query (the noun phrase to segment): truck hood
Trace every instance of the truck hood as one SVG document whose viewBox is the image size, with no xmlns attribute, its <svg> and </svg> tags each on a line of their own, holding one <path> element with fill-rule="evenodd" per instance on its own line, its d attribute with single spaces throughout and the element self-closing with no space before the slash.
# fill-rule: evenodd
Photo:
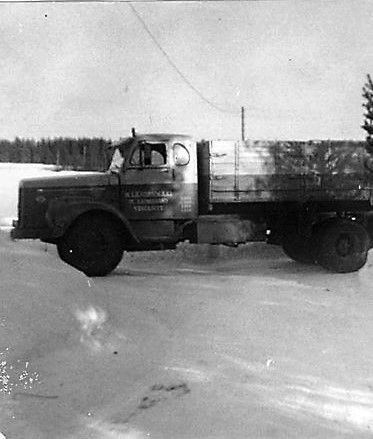
<svg viewBox="0 0 373 439">
<path fill-rule="evenodd" d="M 24 179 L 20 181 L 20 188 L 57 188 L 55 187 L 62 188 L 91 187 L 105 186 L 110 185 L 110 181 L 114 177 L 110 174 L 102 172 L 78 172 L 76 173 L 70 173 L 67 175 L 50 176 Z"/>
</svg>

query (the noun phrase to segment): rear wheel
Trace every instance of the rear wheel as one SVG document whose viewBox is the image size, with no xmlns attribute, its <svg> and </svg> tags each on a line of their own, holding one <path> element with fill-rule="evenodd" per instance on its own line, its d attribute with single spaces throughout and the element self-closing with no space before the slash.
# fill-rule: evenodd
<svg viewBox="0 0 373 439">
<path fill-rule="evenodd" d="M 316 257 L 317 262 L 323 267 L 331 271 L 341 273 L 345 273 L 357 271 L 365 265 L 370 244 L 370 239 L 368 234 L 364 227 L 357 223 L 349 220 L 336 219 L 320 226 L 318 231 L 315 236 L 315 239 L 318 243 L 318 249 Z"/>
<path fill-rule="evenodd" d="M 60 258 L 65 262 L 89 276 L 104 276 L 114 270 L 121 260 L 123 253 L 123 240 L 120 225 L 104 215 L 92 215 L 82 217 L 72 224 L 65 234 L 57 243 L 57 247 Z"/>
</svg>

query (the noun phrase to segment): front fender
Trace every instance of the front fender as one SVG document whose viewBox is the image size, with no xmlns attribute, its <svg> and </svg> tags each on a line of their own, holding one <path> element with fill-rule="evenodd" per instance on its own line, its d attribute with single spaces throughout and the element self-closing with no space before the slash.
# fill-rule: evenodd
<svg viewBox="0 0 373 439">
<path fill-rule="evenodd" d="M 105 212 L 120 221 L 124 227 L 134 240 L 136 243 L 140 242 L 127 218 L 123 216 L 123 215 L 119 210 L 112 206 L 101 202 L 77 200 L 72 201 L 70 200 L 52 200 L 46 213 L 46 219 L 48 224 L 52 231 L 53 238 L 57 238 L 61 237 L 75 220 L 82 215 L 91 212 Z"/>
</svg>

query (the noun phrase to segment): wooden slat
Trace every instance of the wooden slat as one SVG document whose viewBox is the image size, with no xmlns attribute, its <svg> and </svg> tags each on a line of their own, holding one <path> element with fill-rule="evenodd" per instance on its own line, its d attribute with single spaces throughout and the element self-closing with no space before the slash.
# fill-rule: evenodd
<svg viewBox="0 0 373 439">
<path fill-rule="evenodd" d="M 233 191 L 224 191 L 226 192 L 220 191 L 212 191 L 211 194 L 211 201 L 212 203 L 216 203 L 220 202 L 225 203 L 235 202 L 236 201 L 235 196 Z"/>
<path fill-rule="evenodd" d="M 216 141 L 212 141 L 210 144 L 210 157 L 213 159 L 221 159 L 235 162 L 234 161 L 236 144 L 238 142 L 232 141 L 227 141 L 220 140 Z"/>
<path fill-rule="evenodd" d="M 239 193 L 238 198 L 238 202 L 268 202 L 291 201 L 299 201 L 303 199 L 304 195 L 302 191 L 298 190 L 291 191 L 287 190 L 279 190 L 277 191 L 265 191 L 249 192 Z"/>
<path fill-rule="evenodd" d="M 321 184 L 321 188 L 327 190 L 333 190 L 337 191 L 344 190 L 359 190 L 369 186 L 364 175 L 353 173 L 345 173 L 343 174 L 337 174 L 333 175 L 327 174 L 322 176 Z"/>
<path fill-rule="evenodd" d="M 215 163 L 211 163 L 211 165 L 210 172 L 212 176 L 218 175 L 234 174 L 235 170 L 235 164 L 233 163 L 229 163 L 218 162 L 220 163 L 213 162 Z"/>
<path fill-rule="evenodd" d="M 275 167 L 274 163 L 267 161 L 266 162 L 258 160 L 254 160 L 245 162 L 240 158 L 238 171 L 238 175 L 254 174 L 259 175 L 264 175 L 273 174 L 275 171 Z"/>
<path fill-rule="evenodd" d="M 234 189 L 235 178 L 234 174 L 229 174 L 231 175 L 222 175 L 216 176 L 211 178 L 211 183 L 210 181 L 212 191 L 233 191 Z"/>
<path fill-rule="evenodd" d="M 263 190 L 268 191 L 291 190 L 296 190 L 301 189 L 304 185 L 304 180 L 302 175 L 270 175 L 266 176 L 260 175 L 240 175 L 239 178 L 239 182 L 238 186 L 240 192 L 260 191 Z"/>
</svg>

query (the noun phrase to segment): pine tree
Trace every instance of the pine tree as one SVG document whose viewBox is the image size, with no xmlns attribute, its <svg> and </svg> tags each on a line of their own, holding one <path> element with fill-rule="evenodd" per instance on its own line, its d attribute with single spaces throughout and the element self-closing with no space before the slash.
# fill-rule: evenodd
<svg viewBox="0 0 373 439">
<path fill-rule="evenodd" d="M 367 132 L 366 143 L 366 149 L 368 153 L 373 154 L 373 82 L 370 75 L 368 73 L 367 77 L 367 81 L 363 88 L 363 94 L 362 96 L 366 99 L 362 106 L 365 108 L 364 119 L 365 117 L 364 123 L 361 127 Z"/>
</svg>

